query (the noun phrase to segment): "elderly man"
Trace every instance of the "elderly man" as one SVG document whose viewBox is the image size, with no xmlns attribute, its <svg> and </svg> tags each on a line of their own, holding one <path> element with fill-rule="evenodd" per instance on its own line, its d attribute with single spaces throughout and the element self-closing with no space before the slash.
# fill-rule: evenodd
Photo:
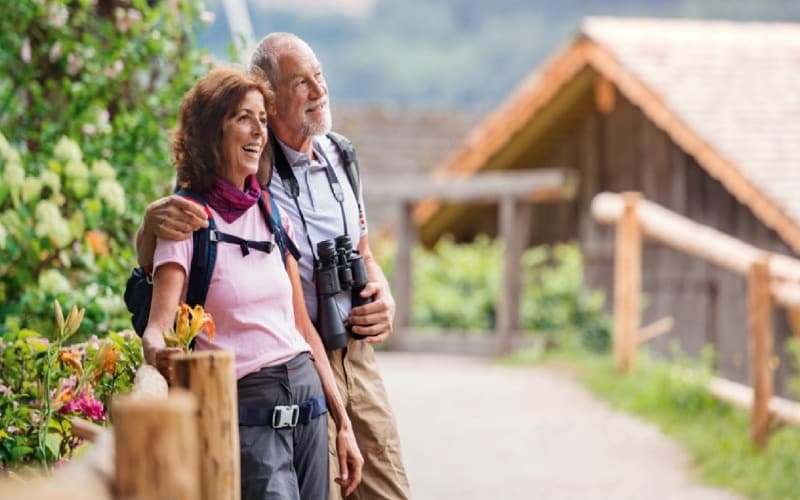
<svg viewBox="0 0 800 500">
<path fill-rule="evenodd" d="M 370 250 L 362 198 L 357 179 L 348 170 L 347 140 L 330 132 L 332 122 L 328 98 L 328 91 L 321 65 L 310 46 L 292 33 L 273 33 L 262 39 L 252 56 L 251 69 L 265 76 L 275 92 L 274 105 L 267 111 L 271 146 L 275 156 L 275 166 L 269 191 L 291 222 L 301 254 L 300 271 L 304 295 L 311 320 L 317 322 L 317 291 L 315 267 L 318 261 L 317 243 L 344 235 L 351 237 L 365 265 L 368 281 L 359 295 L 370 302 L 352 308 L 350 291 L 336 293 L 335 300 L 342 319 L 349 329 L 350 337 L 343 348 L 328 350 L 328 357 L 359 447 L 364 455 L 362 482 L 353 492 L 345 491 L 346 497 L 357 499 L 401 499 L 409 497 L 409 487 L 402 459 L 395 420 L 376 363 L 372 344 L 382 342 L 392 333 L 394 302 L 386 279 Z M 175 195 L 152 203 L 148 208 L 137 238 L 137 249 L 141 264 L 148 264 L 156 236 L 173 239 L 188 238 L 195 229 L 205 225 L 205 215 L 192 204 Z M 345 461 L 331 457 L 331 478 L 338 478 L 340 465 Z M 340 489 L 331 487 L 331 498 L 341 498 Z M 335 443 L 336 432 L 332 426 L 331 439 Z"/>
</svg>

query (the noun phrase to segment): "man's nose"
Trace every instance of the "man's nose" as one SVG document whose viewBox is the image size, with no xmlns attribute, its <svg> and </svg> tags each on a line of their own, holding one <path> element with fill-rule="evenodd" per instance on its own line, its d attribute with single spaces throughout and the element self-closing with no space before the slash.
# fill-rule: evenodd
<svg viewBox="0 0 800 500">
<path fill-rule="evenodd" d="M 310 88 L 311 92 L 311 97 L 315 99 L 326 95 L 327 90 L 324 83 L 320 82 L 313 78 Z"/>
</svg>

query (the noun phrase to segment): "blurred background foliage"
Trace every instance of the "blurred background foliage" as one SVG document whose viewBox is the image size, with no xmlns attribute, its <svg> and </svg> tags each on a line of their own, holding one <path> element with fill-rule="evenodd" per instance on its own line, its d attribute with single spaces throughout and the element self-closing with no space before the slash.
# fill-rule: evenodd
<svg viewBox="0 0 800 500">
<path fill-rule="evenodd" d="M 482 235 L 470 244 L 458 244 L 449 238 L 443 238 L 430 250 L 420 247 L 415 248 L 413 255 L 413 289 L 412 322 L 415 327 L 446 328 L 470 330 L 491 330 L 495 328 L 496 311 L 503 258 L 503 244 Z M 541 246 L 528 249 L 522 256 L 522 293 L 520 312 L 522 328 L 532 334 L 543 336 L 549 347 L 578 345 L 593 352 L 606 352 L 610 346 L 611 321 L 604 309 L 605 299 L 601 291 L 584 290 L 580 249 L 576 243 L 551 246 Z M 395 249 L 390 243 L 375 247 L 383 268 L 391 277 L 394 269 Z"/>
<path fill-rule="evenodd" d="M 87 307 L 84 336 L 90 332 L 99 334 L 129 326 L 120 295 L 124 279 L 134 261 L 132 242 L 144 205 L 169 191 L 173 174 L 169 159 L 169 135 L 183 94 L 208 67 L 210 59 L 195 43 L 203 7 L 199 1 L 161 2 L 106 0 L 29 0 L 0 2 L 0 100 L 0 227 L 0 324 L 3 331 L 16 330 L 22 325 L 43 332 L 53 331 L 49 306 L 56 297 L 66 304 L 81 304 Z"/>
</svg>

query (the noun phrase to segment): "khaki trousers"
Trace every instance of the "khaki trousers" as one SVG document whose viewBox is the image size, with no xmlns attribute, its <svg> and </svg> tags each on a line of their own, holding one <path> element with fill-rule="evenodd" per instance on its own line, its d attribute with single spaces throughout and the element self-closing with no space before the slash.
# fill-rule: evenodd
<svg viewBox="0 0 800 500">
<path fill-rule="evenodd" d="M 410 499 L 409 485 L 402 457 L 396 423 L 382 380 L 379 374 L 372 345 L 359 340 L 350 339 L 347 348 L 328 352 L 329 360 L 348 415 L 352 421 L 353 431 L 364 460 L 361 485 L 346 499 L 351 500 Z M 329 412 L 330 496 L 331 500 L 342 500 L 342 488 L 332 479 L 339 476 L 339 466 L 336 451 L 336 429 Z"/>
</svg>

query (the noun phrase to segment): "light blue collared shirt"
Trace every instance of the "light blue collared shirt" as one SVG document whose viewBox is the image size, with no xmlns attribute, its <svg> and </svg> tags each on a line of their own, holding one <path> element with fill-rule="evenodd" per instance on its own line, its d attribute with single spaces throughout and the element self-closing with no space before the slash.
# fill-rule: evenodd
<svg viewBox="0 0 800 500">
<path fill-rule="evenodd" d="M 300 192 L 297 201 L 307 224 L 308 238 L 295 201 L 286 191 L 278 172 L 273 173 L 270 188 L 270 192 L 282 211 L 290 220 L 295 236 L 295 240 L 301 255 L 299 267 L 305 301 L 312 321 L 316 321 L 317 313 L 316 290 L 314 280 L 314 260 L 309 243 L 309 237 L 315 248 L 320 241 L 331 240 L 345 233 L 341 209 L 331 189 L 325 170 L 325 158 L 329 161 L 342 189 L 347 231 L 355 250 L 361 237 L 367 234 L 366 224 L 360 224 L 358 205 L 346 173 L 341 155 L 336 145 L 327 136 L 315 136 L 314 141 L 315 153 L 313 157 L 293 149 L 283 143 L 278 141 L 297 180 Z M 347 317 L 352 306 L 350 291 L 339 293 L 336 298 L 342 319 Z M 364 205 L 359 192 L 362 207 Z"/>
</svg>

